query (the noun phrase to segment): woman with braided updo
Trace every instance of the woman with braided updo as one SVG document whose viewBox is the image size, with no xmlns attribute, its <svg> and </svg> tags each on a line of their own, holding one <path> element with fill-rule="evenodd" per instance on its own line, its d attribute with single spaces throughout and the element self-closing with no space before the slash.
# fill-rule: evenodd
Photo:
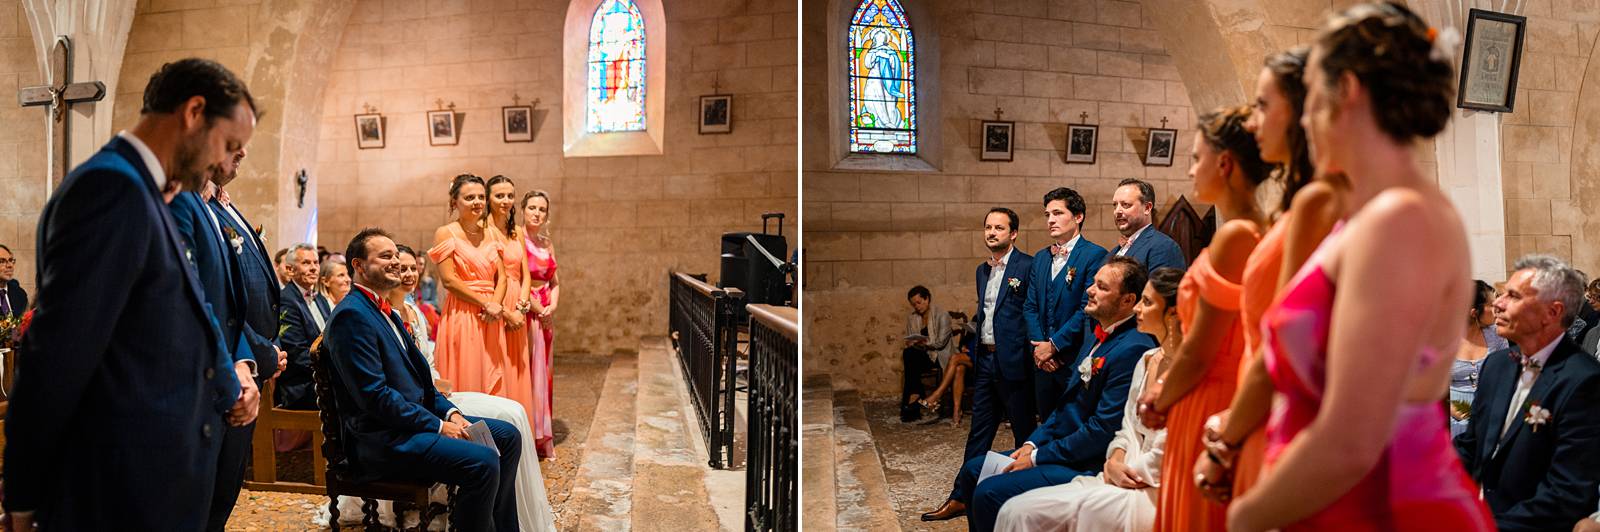
<svg viewBox="0 0 1600 532">
<path fill-rule="evenodd" d="M 1493 530 L 1495 525 L 1452 445 L 1439 397 L 1444 393 L 1461 332 L 1460 309 L 1471 304 L 1470 263 L 1465 229 L 1449 198 L 1417 164 L 1416 144 L 1441 132 L 1451 115 L 1455 82 L 1450 44 L 1407 8 L 1393 3 L 1358 4 L 1335 16 L 1317 35 L 1305 69 L 1307 96 L 1303 120 L 1319 176 L 1344 174 L 1348 185 L 1339 222 L 1262 316 L 1264 362 L 1277 396 L 1266 430 L 1265 468 L 1255 486 L 1230 504 L 1227 525 L 1234 531 L 1288 530 Z"/>
<path fill-rule="evenodd" d="M 1171 367 L 1142 394 L 1139 400 L 1140 419 L 1147 428 L 1168 430 L 1155 523 L 1155 530 L 1193 531 L 1224 530 L 1226 507 L 1203 498 L 1193 480 L 1192 467 L 1201 451 L 1201 435 L 1206 418 L 1227 407 L 1234 392 L 1240 359 L 1245 343 L 1239 318 L 1240 282 L 1246 260 L 1261 238 L 1265 218 L 1255 199 L 1257 187 L 1271 176 L 1271 167 L 1262 161 L 1254 136 L 1245 126 L 1252 113 L 1248 107 L 1225 108 L 1201 116 L 1193 147 L 1189 175 L 1194 181 L 1197 200 L 1214 204 L 1222 218 L 1230 220 L 1217 230 L 1209 246 L 1195 259 L 1180 284 L 1177 308 L 1182 324 L 1184 342 L 1172 356 Z"/>
</svg>

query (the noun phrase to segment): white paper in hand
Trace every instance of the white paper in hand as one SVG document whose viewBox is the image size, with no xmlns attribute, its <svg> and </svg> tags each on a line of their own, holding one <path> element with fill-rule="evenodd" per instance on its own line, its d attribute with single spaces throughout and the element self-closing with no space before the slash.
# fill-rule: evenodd
<svg viewBox="0 0 1600 532">
<path fill-rule="evenodd" d="M 1001 473 L 1007 467 L 1015 461 L 1010 456 L 991 451 L 989 451 L 985 457 L 978 479 L 980 485 L 985 479 Z"/>
<path fill-rule="evenodd" d="M 480 420 L 466 428 L 467 440 L 484 445 L 495 451 L 496 455 L 499 456 L 500 452 L 494 442 L 492 434 L 489 428 L 485 422 Z"/>
</svg>

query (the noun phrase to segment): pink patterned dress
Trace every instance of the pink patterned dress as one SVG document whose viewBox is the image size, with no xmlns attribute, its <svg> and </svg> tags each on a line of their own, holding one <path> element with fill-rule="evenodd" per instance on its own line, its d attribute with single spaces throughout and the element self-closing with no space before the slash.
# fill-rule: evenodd
<svg viewBox="0 0 1600 532">
<path fill-rule="evenodd" d="M 1477 488 L 1464 470 L 1450 441 L 1445 412 L 1438 402 L 1400 404 L 1392 438 L 1378 463 L 1351 489 L 1327 507 L 1303 521 L 1283 528 L 1287 531 L 1324 530 L 1351 531 L 1384 530 L 1446 530 L 1459 531 L 1494 530 L 1491 514 L 1477 495 Z M 1269 309 L 1262 319 L 1266 365 L 1276 391 L 1275 405 L 1267 425 L 1266 476 L 1289 444 L 1318 414 L 1324 391 L 1329 330 L 1336 287 L 1320 263 L 1342 227 L 1342 223 L 1333 230 L 1286 288 L 1277 305 Z M 1440 354 L 1430 349 L 1419 356 L 1418 369 L 1439 358 Z"/>
<path fill-rule="evenodd" d="M 533 428 L 537 451 L 541 458 L 553 457 L 553 390 L 552 355 L 553 327 L 530 312 L 526 325 L 532 372 L 533 405 L 529 417 Z M 553 250 L 540 246 L 531 238 L 524 237 L 524 244 L 527 254 L 528 277 L 525 286 L 531 286 L 536 282 L 541 282 L 540 286 L 531 292 L 542 307 L 551 303 L 551 280 L 555 277 L 557 266 Z"/>
</svg>

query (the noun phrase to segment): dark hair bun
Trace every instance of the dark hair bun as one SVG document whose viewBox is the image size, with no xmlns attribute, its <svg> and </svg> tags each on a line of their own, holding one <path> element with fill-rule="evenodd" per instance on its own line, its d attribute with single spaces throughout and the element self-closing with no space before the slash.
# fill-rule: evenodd
<svg viewBox="0 0 1600 532">
<path fill-rule="evenodd" d="M 1369 91 L 1376 120 L 1381 130 L 1396 141 L 1404 142 L 1416 138 L 1431 138 L 1442 130 L 1450 118 L 1455 91 L 1454 68 L 1450 61 L 1433 59 L 1434 44 L 1427 23 L 1406 7 L 1391 2 L 1357 4 L 1334 16 L 1316 39 L 1316 45 L 1323 53 L 1321 65 L 1330 87 L 1335 85 L 1342 72 L 1351 72 Z"/>
</svg>

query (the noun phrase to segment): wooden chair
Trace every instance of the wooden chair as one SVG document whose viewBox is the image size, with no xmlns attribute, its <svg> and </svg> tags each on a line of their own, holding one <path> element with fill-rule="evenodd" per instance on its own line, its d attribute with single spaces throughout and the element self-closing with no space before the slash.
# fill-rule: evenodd
<svg viewBox="0 0 1600 532">
<path fill-rule="evenodd" d="M 335 389 L 338 384 L 330 363 L 326 360 L 321 344 L 317 342 L 311 350 L 314 386 L 320 415 L 321 453 L 326 458 L 325 491 L 329 498 L 330 526 L 334 532 L 340 531 L 338 503 L 338 496 L 355 497 L 362 500 L 363 525 L 368 528 L 379 526 L 377 500 L 388 500 L 394 502 L 397 525 L 404 526 L 403 518 L 405 510 L 420 509 L 419 531 L 426 531 L 432 520 L 442 512 L 453 511 L 456 487 L 450 486 L 446 504 L 431 503 L 429 495 L 433 482 L 374 479 L 350 462 L 346 453 Z"/>
<path fill-rule="evenodd" d="M 1187 263 L 1192 264 L 1202 250 L 1208 246 L 1216 228 L 1215 210 L 1213 209 L 1203 218 L 1184 197 L 1180 196 L 1159 224 L 1157 228 L 1176 242 L 1184 254 Z"/>
<path fill-rule="evenodd" d="M 243 484 L 249 490 L 320 494 L 326 491 L 326 471 L 317 465 L 324 463 L 322 446 L 323 439 L 319 412 L 312 410 L 292 410 L 272 406 L 276 380 L 268 380 L 261 391 L 262 405 L 253 435 L 252 466 L 252 477 Z M 275 429 L 311 431 L 313 483 L 309 483 L 282 481 L 277 478 L 277 457 L 273 435 Z"/>
</svg>

